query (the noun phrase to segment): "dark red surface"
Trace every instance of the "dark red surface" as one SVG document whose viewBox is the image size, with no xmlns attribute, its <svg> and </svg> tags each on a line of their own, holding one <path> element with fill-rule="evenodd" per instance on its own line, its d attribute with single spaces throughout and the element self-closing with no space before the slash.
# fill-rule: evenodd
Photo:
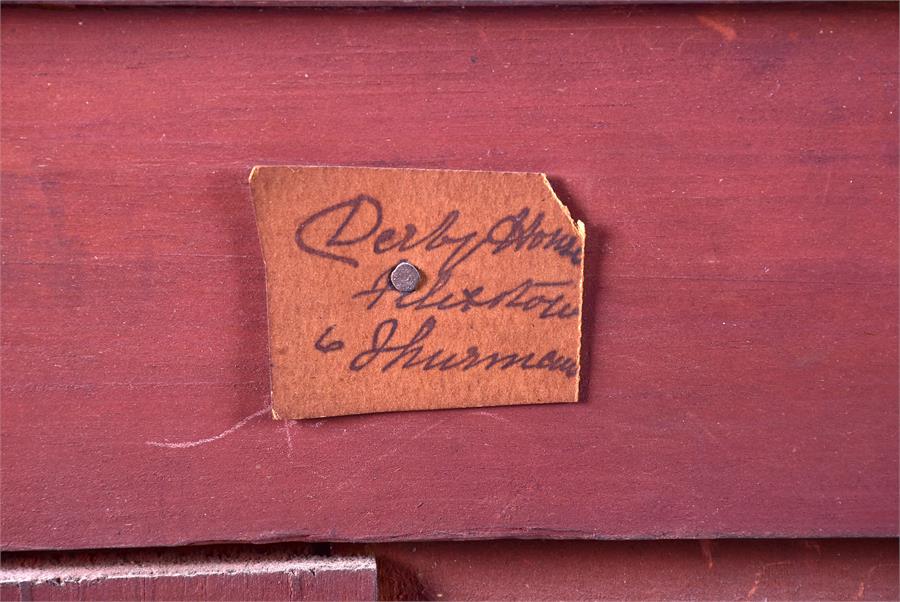
<svg viewBox="0 0 900 602">
<path fill-rule="evenodd" d="M 57 579 L 0 585 L 2 600 L 29 599 L 247 599 L 348 600 L 365 599 L 416 600 L 897 600 L 900 595 L 898 580 L 898 547 L 896 539 L 826 540 L 758 540 L 605 542 L 563 541 L 428 542 L 331 545 L 331 557 L 303 558 L 311 553 L 301 545 L 217 546 L 159 551 L 132 550 L 61 553 L 7 553 L 3 555 L 0 582 L 9 582 L 13 570 L 45 569 Z M 359 555 L 377 560 L 377 588 L 374 568 L 360 566 Z M 285 561 L 287 555 L 287 571 L 273 565 Z M 167 576 L 147 578 L 148 571 Z M 328 551 L 328 546 L 319 545 L 319 555 Z"/>
<path fill-rule="evenodd" d="M 185 7 L 203 6 L 230 7 L 260 6 L 265 7 L 352 7 L 356 8 L 377 7 L 477 7 L 565 6 L 621 5 L 660 4 L 682 4 L 685 0 L 2 0 L 1 4 L 19 4 L 49 6 L 152 6 Z M 693 3 L 702 3 L 715 4 L 723 0 L 692 0 Z M 741 0 L 746 2 L 765 1 L 771 0 Z"/>
<path fill-rule="evenodd" d="M 567 9 L 346 11 L 4 8 L 2 24 L 2 546 L 7 549 L 161 545 L 220 540 L 358 540 L 515 537 L 604 538 L 896 535 L 898 530 L 897 175 L 897 5 L 828 4 Z M 414 413 L 283 423 L 269 421 L 263 271 L 245 179 L 255 163 L 306 163 L 545 171 L 588 232 L 583 403 L 571 405 Z"/>
<path fill-rule="evenodd" d="M 366 553 L 377 557 L 381 599 L 434 600 L 877 600 L 897 600 L 900 595 L 898 584 L 898 549 L 896 540 L 876 540 L 734 541 L 581 542 L 509 541 L 479 542 L 425 542 L 335 546 L 335 553 Z"/>
</svg>

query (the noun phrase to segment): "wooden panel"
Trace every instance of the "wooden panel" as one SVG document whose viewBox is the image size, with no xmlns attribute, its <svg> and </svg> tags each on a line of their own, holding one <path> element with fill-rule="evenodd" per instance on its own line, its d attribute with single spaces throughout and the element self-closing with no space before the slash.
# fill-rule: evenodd
<svg viewBox="0 0 900 602">
<path fill-rule="evenodd" d="M 240 553 L 213 551 L 176 551 L 161 553 L 137 552 L 121 555 L 105 552 L 101 553 L 87 552 L 61 557 L 53 555 L 4 557 L 0 578 L 0 597 L 4 600 L 302 600 L 378 600 L 376 565 L 371 558 L 336 558 L 294 557 L 281 554 L 258 553 L 248 550 Z"/>
<path fill-rule="evenodd" d="M 384 600 L 548 600 L 603 599 L 608 600 L 667 599 L 714 600 L 898 600 L 898 553 L 896 539 L 826 540 L 761 540 L 600 542 L 546 541 L 432 542 L 331 545 L 331 558 L 298 557 L 311 552 L 302 546 L 283 544 L 246 547 L 216 546 L 158 552 L 147 551 L 48 553 L 5 553 L 2 561 L 0 599 L 13 600 L 30 595 L 37 599 L 105 599 L 375 599 L 376 593 L 375 563 L 368 558 L 377 557 L 377 595 Z"/>
<path fill-rule="evenodd" d="M 128 6 L 151 6 L 184 7 L 209 6 L 222 7 L 244 7 L 248 6 L 261 7 L 364 7 L 481 7 L 562 6 L 624 5 L 633 4 L 681 4 L 685 0 L 2 0 L 1 4 L 19 4 L 49 6 L 103 6 L 107 7 Z M 718 3 L 723 0 L 691 0 L 696 3 Z M 771 0 L 741 0 L 746 2 L 765 1 Z"/>
<path fill-rule="evenodd" d="M 377 556 L 381 599 L 420 600 L 877 600 L 898 600 L 898 552 L 896 539 L 865 540 L 754 540 L 635 542 L 424 542 L 334 546 L 335 553 L 365 553 Z"/>
<path fill-rule="evenodd" d="M 2 23 L 2 547 L 9 549 L 160 545 L 229 540 L 543 537 L 628 538 L 756 536 L 895 535 L 898 529 L 897 178 L 897 6 L 828 4 L 499 10 L 311 11 L 5 8 Z M 263 272 L 245 178 L 254 163 L 308 163 L 545 171 L 588 231 L 583 402 L 560 406 L 413 413 L 286 423 L 269 421 Z"/>
</svg>

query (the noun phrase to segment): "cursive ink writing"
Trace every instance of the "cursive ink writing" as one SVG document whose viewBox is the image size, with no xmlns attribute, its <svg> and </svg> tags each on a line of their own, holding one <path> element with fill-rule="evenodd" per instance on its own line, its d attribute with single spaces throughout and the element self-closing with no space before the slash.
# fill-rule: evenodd
<svg viewBox="0 0 900 602">
<path fill-rule="evenodd" d="M 457 309 L 463 313 L 476 308 L 492 310 L 501 307 L 528 312 L 539 310 L 538 319 L 571 319 L 578 316 L 578 308 L 567 302 L 565 293 L 556 291 L 575 287 L 575 280 L 539 281 L 529 278 L 510 288 L 494 293 L 486 293 L 483 285 L 463 288 L 457 291 L 447 290 L 452 279 L 446 274 L 439 276 L 427 289 L 402 294 L 390 284 L 390 268 L 375 278 L 370 288 L 353 293 L 352 298 L 367 300 L 366 309 L 371 310 L 387 295 L 389 304 L 392 299 L 395 309 L 403 309 L 445 311 Z"/>
<path fill-rule="evenodd" d="M 370 347 L 361 352 L 352 359 L 349 365 L 350 370 L 360 371 L 378 360 L 384 360 L 379 370 L 384 373 L 396 367 L 403 369 L 437 370 L 441 372 L 452 370 L 468 371 L 477 368 L 489 370 L 496 366 L 500 371 L 516 367 L 522 370 L 544 370 L 550 372 L 559 372 L 570 379 L 577 375 L 577 363 L 574 359 L 563 356 L 555 350 L 550 350 L 537 359 L 534 352 L 519 353 L 482 352 L 477 346 L 469 346 L 464 353 L 447 352 L 442 348 L 430 352 L 425 350 L 424 344 L 433 332 L 438 321 L 432 315 L 424 320 L 415 333 L 407 342 L 393 342 L 398 328 L 398 320 L 391 318 L 378 323 L 372 335 Z"/>
<path fill-rule="evenodd" d="M 392 251 L 403 253 L 418 248 L 432 253 L 441 250 L 447 254 L 437 271 L 438 275 L 447 275 L 482 248 L 495 255 L 510 250 L 515 252 L 540 250 L 553 252 L 578 267 L 581 262 L 582 249 L 579 236 L 565 233 L 562 228 L 550 230 L 544 228 L 545 213 L 540 212 L 533 215 L 530 209 L 524 208 L 515 213 L 501 217 L 483 235 L 476 230 L 459 231 L 460 211 L 450 210 L 431 231 L 420 235 L 417 225 L 406 224 L 402 232 L 390 227 L 382 229 L 383 209 L 380 200 L 366 194 L 360 194 L 354 198 L 334 204 L 305 218 L 295 230 L 295 241 L 299 249 L 315 256 L 358 267 L 359 263 L 350 252 L 351 248 L 371 240 L 371 251 L 377 255 Z"/>
<path fill-rule="evenodd" d="M 327 353 L 340 350 L 344 348 L 344 342 L 338 339 L 325 343 L 326 338 L 330 335 L 335 326 L 336 325 L 329 325 L 326 329 L 315 342 L 315 349 L 323 353 Z"/>
</svg>

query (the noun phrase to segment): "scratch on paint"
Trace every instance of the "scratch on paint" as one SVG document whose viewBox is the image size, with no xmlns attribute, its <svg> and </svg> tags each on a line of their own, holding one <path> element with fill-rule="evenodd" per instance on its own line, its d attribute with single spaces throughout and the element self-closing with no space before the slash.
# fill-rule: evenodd
<svg viewBox="0 0 900 602">
<path fill-rule="evenodd" d="M 748 591 L 746 595 L 746 599 L 750 599 L 754 595 L 758 589 L 760 582 L 762 574 L 761 572 L 757 572 L 755 578 L 755 579 L 751 587 Z"/>
<path fill-rule="evenodd" d="M 483 411 L 479 411 L 471 413 L 474 415 L 483 416 L 488 417 L 500 422 L 509 423 L 509 420 L 503 417 L 497 415 L 491 412 Z"/>
<path fill-rule="evenodd" d="M 293 451 L 292 438 L 290 430 L 293 421 L 284 421 L 284 431 L 286 439 L 287 446 L 291 455 Z"/>
<path fill-rule="evenodd" d="M 708 569 L 711 570 L 714 568 L 714 561 L 712 555 L 712 544 L 710 540 L 700 540 L 701 553 L 706 561 Z"/>
<path fill-rule="evenodd" d="M 271 408 L 267 407 L 244 418 L 231 427 L 220 433 L 211 437 L 191 441 L 181 442 L 170 442 L 146 441 L 145 443 L 150 446 L 174 449 L 182 449 L 194 447 L 213 442 L 221 439 L 235 432 L 253 420 L 271 412 Z"/>
<path fill-rule="evenodd" d="M 700 23 L 719 33 L 727 42 L 732 42 L 737 38 L 737 34 L 734 28 L 708 16 L 702 15 L 697 15 L 697 18 Z"/>
<path fill-rule="evenodd" d="M 352 484 L 360 476 L 370 471 L 371 466 L 379 463 L 390 457 L 398 454 L 406 445 L 422 437 L 434 429 L 444 425 L 450 418 L 446 418 L 433 423 L 407 439 L 399 438 L 400 442 L 378 456 L 367 461 L 361 464 L 359 469 L 355 471 L 345 478 L 332 489 L 332 495 L 334 495 Z"/>
<path fill-rule="evenodd" d="M 875 571 L 884 567 L 890 567 L 892 568 L 896 566 L 895 564 L 879 564 L 870 568 L 865 575 L 860 581 L 858 588 L 852 600 L 861 600 L 865 594 L 866 586 L 866 581 L 871 579 Z"/>
<path fill-rule="evenodd" d="M 788 561 L 780 561 L 778 562 L 767 563 L 762 566 L 760 571 L 756 572 L 754 581 L 750 588 L 744 598 L 748 600 L 757 592 L 759 587 L 766 572 L 770 567 L 788 565 L 792 563 Z"/>
</svg>

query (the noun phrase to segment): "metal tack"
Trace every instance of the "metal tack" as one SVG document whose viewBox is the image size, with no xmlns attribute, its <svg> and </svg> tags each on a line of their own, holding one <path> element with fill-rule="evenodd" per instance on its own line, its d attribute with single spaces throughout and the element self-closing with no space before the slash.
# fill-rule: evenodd
<svg viewBox="0 0 900 602">
<path fill-rule="evenodd" d="M 416 267 L 410 263 L 402 261 L 393 269 L 390 275 L 390 281 L 393 287 L 397 290 L 404 293 L 414 291 L 418 285 L 420 278 L 420 274 Z"/>
</svg>

